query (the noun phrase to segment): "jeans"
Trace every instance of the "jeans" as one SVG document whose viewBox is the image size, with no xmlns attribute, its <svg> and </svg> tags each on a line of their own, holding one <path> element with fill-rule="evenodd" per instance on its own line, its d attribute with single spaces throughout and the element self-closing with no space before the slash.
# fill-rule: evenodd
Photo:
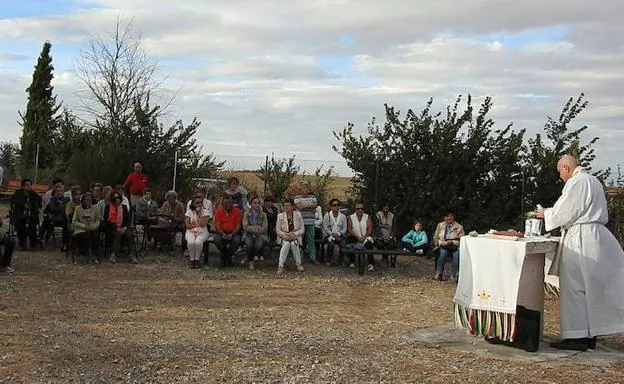
<svg viewBox="0 0 624 384">
<path fill-rule="evenodd" d="M 232 264 L 232 257 L 239 247 L 241 243 L 241 234 L 239 233 L 232 234 L 232 238 L 228 240 L 223 238 L 221 234 L 217 233 L 214 237 L 214 241 L 216 246 L 221 253 L 221 266 L 228 266 Z"/>
<path fill-rule="evenodd" d="M 436 269 L 436 273 L 442 274 L 443 273 L 446 260 L 449 256 L 452 256 L 452 263 L 451 276 L 457 277 L 459 270 L 459 249 L 449 249 L 439 248 L 440 253 L 437 262 Z"/>
<path fill-rule="evenodd" d="M 305 237 L 306 250 L 306 254 L 311 261 L 316 261 L 316 251 L 314 239 L 315 237 L 315 224 L 304 225 L 305 231 L 304 235 Z"/>
<path fill-rule="evenodd" d="M 338 264 L 342 264 L 344 260 L 344 255 L 342 249 L 346 247 L 346 241 L 344 237 L 340 240 L 333 240 L 333 241 L 328 239 L 327 246 L 327 257 L 326 261 L 328 262 L 335 263 L 334 256 L 336 245 L 339 249 L 339 257 Z"/>
<path fill-rule="evenodd" d="M 263 254 L 265 244 L 265 240 L 262 236 L 258 235 L 247 235 L 245 239 L 246 246 L 248 258 L 248 261 L 253 261 L 254 257 L 259 256 Z"/>
<path fill-rule="evenodd" d="M 0 246 L 4 246 L 4 251 L 0 250 L 0 267 L 10 267 L 11 262 L 13 253 L 15 246 L 15 241 L 4 233 L 0 233 Z"/>
<path fill-rule="evenodd" d="M 115 227 L 109 235 L 112 237 L 112 243 L 111 250 L 112 254 L 118 255 L 122 240 L 126 240 L 128 247 L 128 254 L 133 257 L 134 257 L 135 246 L 134 235 L 131 229 L 127 228 L 123 233 L 119 232 Z"/>
<path fill-rule="evenodd" d="M 295 240 L 296 241 L 291 241 L 283 240 L 282 245 L 280 251 L 278 266 L 282 269 L 288 256 L 289 251 L 292 251 L 293 257 L 295 260 L 297 266 L 301 265 L 301 258 L 299 246 L 299 241 Z"/>
<path fill-rule="evenodd" d="M 77 246 L 79 253 L 82 257 L 89 255 L 89 250 L 91 250 L 91 256 L 94 257 L 97 255 L 99 247 L 100 233 L 94 229 L 93 231 L 89 231 L 81 232 L 75 235 L 74 236 Z"/>
</svg>

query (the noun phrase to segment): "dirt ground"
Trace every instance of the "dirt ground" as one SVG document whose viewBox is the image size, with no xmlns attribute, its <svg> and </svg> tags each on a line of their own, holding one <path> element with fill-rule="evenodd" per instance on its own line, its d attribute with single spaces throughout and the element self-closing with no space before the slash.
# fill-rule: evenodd
<svg viewBox="0 0 624 384">
<path fill-rule="evenodd" d="M 399 259 L 397 269 L 382 268 L 361 278 L 354 270 L 310 265 L 304 274 L 295 273 L 292 263 L 284 277 L 276 277 L 274 259 L 263 263 L 253 272 L 239 265 L 223 271 L 216 267 L 216 257 L 208 269 L 189 270 L 182 255 L 148 255 L 141 265 L 130 265 L 125 259 L 114 265 L 106 263 L 96 266 L 70 265 L 59 251 L 46 252 L 17 252 L 14 263 L 15 275 L 0 275 L 0 383 L 279 383 L 329 382 L 370 383 L 422 382 L 426 383 L 479 382 L 624 382 L 624 365 L 597 367 L 568 364 L 531 364 L 484 358 L 443 348 L 427 347 L 406 341 L 403 337 L 417 329 L 451 322 L 454 284 L 431 281 L 432 261 L 424 259 Z M 551 298 L 546 303 L 546 335 L 557 336 L 557 301 Z M 624 337 L 614 337 L 602 342 L 624 351 Z"/>
</svg>

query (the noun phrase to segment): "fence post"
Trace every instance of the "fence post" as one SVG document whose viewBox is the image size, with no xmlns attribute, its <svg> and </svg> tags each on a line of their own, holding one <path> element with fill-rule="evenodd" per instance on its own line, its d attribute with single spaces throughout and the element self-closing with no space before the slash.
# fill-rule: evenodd
<svg viewBox="0 0 624 384">
<path fill-rule="evenodd" d="M 525 171 L 526 173 L 524 166 L 522 169 L 522 175 L 521 196 L 521 206 L 520 223 L 520 227 L 518 228 L 524 228 L 524 222 L 525 206 L 524 208 L 525 202 L 525 177 L 526 179 Z"/>
<path fill-rule="evenodd" d="M 264 195 L 266 198 L 267 194 L 267 181 L 269 172 L 268 168 L 269 162 L 269 157 L 267 154 L 265 157 L 265 168 L 264 187 Z"/>
<path fill-rule="evenodd" d="M 374 207 L 375 213 L 378 208 L 378 203 L 379 185 L 380 169 L 379 160 L 376 160 L 375 165 L 375 179 L 374 200 Z"/>
</svg>

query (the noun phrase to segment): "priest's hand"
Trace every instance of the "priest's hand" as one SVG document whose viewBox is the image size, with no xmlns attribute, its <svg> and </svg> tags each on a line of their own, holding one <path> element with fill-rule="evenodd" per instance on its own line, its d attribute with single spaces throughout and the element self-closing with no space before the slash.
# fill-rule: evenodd
<svg viewBox="0 0 624 384">
<path fill-rule="evenodd" d="M 544 217 L 544 211 L 540 210 L 534 212 L 534 217 L 537 218 L 543 219 Z"/>
</svg>

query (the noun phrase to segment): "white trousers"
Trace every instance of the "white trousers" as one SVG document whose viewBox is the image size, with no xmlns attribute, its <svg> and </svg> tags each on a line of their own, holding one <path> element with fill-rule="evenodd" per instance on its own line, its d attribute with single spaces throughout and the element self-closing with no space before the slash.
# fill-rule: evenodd
<svg viewBox="0 0 624 384">
<path fill-rule="evenodd" d="M 301 258 L 299 245 L 299 241 L 292 241 L 282 240 L 282 245 L 281 247 L 278 266 L 283 267 L 287 258 L 289 251 L 292 251 L 293 256 L 297 265 L 301 265 Z"/>
<path fill-rule="evenodd" d="M 208 234 L 205 230 L 196 235 L 191 231 L 187 230 L 185 237 L 188 245 L 189 255 L 189 261 L 199 261 L 200 259 L 203 248 L 203 245 L 208 238 Z"/>
</svg>

